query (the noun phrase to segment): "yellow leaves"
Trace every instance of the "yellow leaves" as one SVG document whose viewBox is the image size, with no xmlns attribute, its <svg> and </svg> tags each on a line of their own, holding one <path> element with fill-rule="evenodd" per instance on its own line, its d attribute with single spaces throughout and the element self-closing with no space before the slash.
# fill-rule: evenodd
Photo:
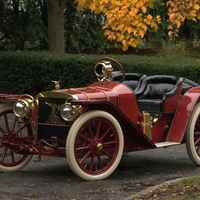
<svg viewBox="0 0 200 200">
<path fill-rule="evenodd" d="M 140 8 L 144 6 L 144 1 L 137 1 L 135 5 L 137 8 Z"/>
<path fill-rule="evenodd" d="M 143 30 L 145 29 L 139 29 L 138 31 L 140 38 L 144 38 L 144 36 L 146 32 L 146 31 Z"/>
<path fill-rule="evenodd" d="M 159 15 L 155 17 L 157 18 L 156 19 L 159 24 L 161 23 L 161 19 Z"/>
<path fill-rule="evenodd" d="M 122 40 L 122 43 L 126 50 L 127 46 L 128 48 L 128 44 L 127 40 Z"/>
<path fill-rule="evenodd" d="M 108 39 L 112 41 L 116 41 L 118 43 L 122 43 L 123 49 L 127 49 L 129 45 L 130 46 L 135 46 L 144 38 L 147 31 L 150 28 L 157 32 L 158 28 L 158 24 L 162 22 L 160 16 L 153 16 L 151 10 L 153 9 L 154 3 L 163 3 L 163 0 L 103 0 L 99 1 L 95 0 L 75 0 L 78 4 L 77 10 L 89 9 L 96 13 L 104 13 L 106 20 L 103 26 L 104 32 Z M 178 31 L 181 26 L 186 18 L 195 21 L 200 20 L 200 0 L 168 0 L 166 4 L 168 11 L 169 18 L 168 33 L 169 37 L 177 36 Z"/>
<path fill-rule="evenodd" d="M 142 6 L 141 9 L 143 13 L 146 13 L 147 12 L 147 8 L 144 6 Z"/>
<path fill-rule="evenodd" d="M 154 5 L 153 6 L 153 1 L 148 1 L 148 7 L 152 9 L 153 9 Z"/>
<path fill-rule="evenodd" d="M 194 21 L 198 21 L 196 19 L 197 15 L 196 10 L 191 10 L 189 13 L 189 14 L 188 18 Z"/>
<path fill-rule="evenodd" d="M 168 12 L 169 17 L 169 21 L 172 26 L 171 26 L 168 28 L 170 31 L 168 35 L 171 36 L 178 35 L 174 33 L 177 33 L 181 25 L 182 25 L 186 18 L 189 20 L 198 21 L 196 20 L 200 19 L 200 1 L 198 0 L 187 0 L 183 1 L 177 0 L 168 0 L 167 4 L 165 4 L 169 7 Z"/>
<path fill-rule="evenodd" d="M 181 21 L 179 20 L 175 20 L 174 22 L 176 25 L 178 29 L 179 29 L 181 25 Z"/>
<path fill-rule="evenodd" d="M 125 26 L 124 24 L 119 24 L 117 28 L 119 29 L 117 30 L 124 30 Z"/>
<path fill-rule="evenodd" d="M 147 12 L 153 8 L 153 4 L 154 0 L 103 0 L 99 1 L 93 0 L 74 0 L 78 2 L 78 9 L 80 10 L 85 8 L 90 9 L 95 13 L 104 13 L 106 17 L 105 25 L 103 25 L 104 33 L 110 41 L 115 41 L 122 44 L 124 50 L 128 48 L 128 46 L 137 46 L 137 45 L 145 35 L 148 28 L 158 29 L 157 23 L 160 23 L 160 17 L 158 16 L 154 17 Z"/>
<path fill-rule="evenodd" d="M 137 14 L 139 11 L 139 9 L 135 7 L 132 7 L 130 11 L 129 12 L 130 15 L 133 16 L 137 15 Z"/>
<path fill-rule="evenodd" d="M 126 27 L 125 29 L 130 35 L 133 31 L 132 27 L 128 26 L 130 27 Z"/>
<path fill-rule="evenodd" d="M 146 33 L 147 29 L 147 25 L 146 25 L 143 23 L 139 23 L 137 27 L 140 29 L 143 29 Z"/>
<path fill-rule="evenodd" d="M 194 7 L 194 9 L 198 11 L 200 9 L 200 5 L 199 4 L 195 4 Z"/>
</svg>

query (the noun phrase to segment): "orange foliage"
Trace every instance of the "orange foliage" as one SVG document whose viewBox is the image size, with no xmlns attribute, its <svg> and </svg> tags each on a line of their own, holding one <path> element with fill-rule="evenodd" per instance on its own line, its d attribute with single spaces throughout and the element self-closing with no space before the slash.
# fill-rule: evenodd
<svg viewBox="0 0 200 200">
<path fill-rule="evenodd" d="M 167 2 L 169 19 L 170 25 L 169 23 L 168 30 L 169 30 L 168 34 L 171 38 L 174 36 L 178 36 L 178 31 L 180 27 L 185 20 L 186 19 L 195 21 L 200 20 L 200 1 L 198 0 L 186 0 L 182 1 L 178 0 L 170 0 Z"/>
<path fill-rule="evenodd" d="M 103 28 L 108 39 L 117 43 L 115 44 L 121 43 L 125 51 L 129 46 L 136 47 L 141 41 L 144 37 L 149 27 L 156 31 L 158 30 L 158 25 L 161 21 L 160 16 L 152 16 L 150 11 L 154 6 L 154 2 L 158 3 L 162 3 L 162 0 L 103 0 L 99 1 L 95 0 L 75 0 L 78 4 L 77 9 L 80 11 L 84 9 L 89 9 L 96 14 L 102 13 L 106 16 L 106 20 Z M 200 4 L 199 0 L 168 0 L 166 5 L 169 9 L 169 21 L 170 23 L 168 27 L 170 37 L 177 35 L 178 30 L 186 18 L 190 20 L 196 21 L 200 19 Z"/>
</svg>

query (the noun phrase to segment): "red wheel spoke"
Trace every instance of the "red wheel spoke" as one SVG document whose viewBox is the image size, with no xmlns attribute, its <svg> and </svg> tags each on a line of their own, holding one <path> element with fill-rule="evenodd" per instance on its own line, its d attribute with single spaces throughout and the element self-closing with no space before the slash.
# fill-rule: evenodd
<svg viewBox="0 0 200 200">
<path fill-rule="evenodd" d="M 113 148 L 113 144 L 117 144 L 116 143 L 115 139 L 114 141 L 106 142 L 104 142 L 103 146 L 104 144 L 104 149 L 105 147 L 106 146 L 112 146 Z"/>
<path fill-rule="evenodd" d="M 82 134 L 80 132 L 79 136 L 85 140 L 85 141 L 90 142 L 90 139 L 86 137 Z"/>
<path fill-rule="evenodd" d="M 104 167 L 101 157 L 98 153 L 97 156 L 97 157 L 100 169 L 103 169 Z"/>
<path fill-rule="evenodd" d="M 85 155 L 79 162 L 80 164 L 84 164 L 83 163 L 86 159 L 90 157 L 91 151 L 88 151 Z"/>
<path fill-rule="evenodd" d="M 17 124 L 18 120 L 16 116 L 15 119 L 13 123 L 13 125 L 11 129 L 12 130 L 14 130 L 15 127 L 18 123 Z"/>
<path fill-rule="evenodd" d="M 7 147 L 5 147 L 3 151 L 2 157 L 1 158 L 1 162 L 4 162 L 5 156 L 6 158 Z"/>
<path fill-rule="evenodd" d="M 9 127 L 7 113 L 6 115 L 5 113 L 4 118 L 6 129 L 7 133 L 9 131 Z"/>
<path fill-rule="evenodd" d="M 195 130 L 194 135 L 200 135 L 200 131 L 196 131 Z"/>
<path fill-rule="evenodd" d="M 5 132 L 0 126 L 0 131 L 1 133 L 5 133 Z"/>
<path fill-rule="evenodd" d="M 16 154 L 11 150 L 10 149 L 10 154 L 12 162 L 13 163 L 17 162 L 15 160 L 14 154 Z"/>
<path fill-rule="evenodd" d="M 92 171 L 94 165 L 94 161 L 95 157 L 94 154 L 93 154 L 90 161 L 89 171 Z"/>
<path fill-rule="evenodd" d="M 87 146 L 83 146 L 79 147 L 76 148 L 77 151 L 88 150 L 89 148 L 88 144 Z"/>
<path fill-rule="evenodd" d="M 96 131 L 95 137 L 98 138 L 99 136 L 102 123 L 102 122 L 103 121 L 99 120 Z"/>
<path fill-rule="evenodd" d="M 199 138 L 197 140 L 196 138 L 194 145 L 195 143 L 195 147 L 200 141 L 200 138 Z"/>
<path fill-rule="evenodd" d="M 116 141 L 109 141 L 111 142 L 107 142 L 103 144 L 104 148 L 103 147 L 102 153 L 103 151 L 105 155 L 106 153 L 106 155 L 111 158 L 114 156 L 110 154 L 110 149 L 113 148 L 112 153 L 114 153 L 115 149 L 115 147 Z M 110 147 L 112 148 L 109 148 Z"/>
<path fill-rule="evenodd" d="M 8 159 L 8 160 L 7 163 L 9 161 L 11 163 L 15 163 L 16 162 L 15 157 L 15 152 L 10 149 L 6 147 L 5 148 L 2 155 L 1 160 L 1 162 L 5 162 L 5 158 L 7 157 L 8 158 L 10 157 L 10 159 Z M 9 157 L 8 156 L 9 154 Z"/>
<path fill-rule="evenodd" d="M 199 156 L 199 154 L 200 146 L 197 146 L 196 151 Z"/>
<path fill-rule="evenodd" d="M 103 140 L 108 134 L 112 129 L 112 127 L 109 127 L 103 134 L 100 139 Z"/>
<path fill-rule="evenodd" d="M 110 158 L 114 157 L 112 156 L 114 155 L 112 155 L 105 149 L 103 149 L 102 152 Z"/>
<path fill-rule="evenodd" d="M 21 134 L 21 132 L 26 126 L 27 125 L 22 125 L 24 126 L 18 128 L 20 129 L 15 132 L 20 136 L 24 136 Z"/>
<path fill-rule="evenodd" d="M 95 138 L 94 137 L 94 136 L 91 125 L 89 122 L 86 127 L 87 131 L 89 134 L 91 139 Z"/>
<path fill-rule="evenodd" d="M 200 130 L 200 128 L 199 119 L 195 125 L 196 129 L 199 130 Z"/>
</svg>

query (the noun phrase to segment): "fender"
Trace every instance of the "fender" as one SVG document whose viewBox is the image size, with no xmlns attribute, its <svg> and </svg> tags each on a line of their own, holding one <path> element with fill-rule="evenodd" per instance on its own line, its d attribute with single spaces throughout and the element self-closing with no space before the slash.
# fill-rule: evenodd
<svg viewBox="0 0 200 200">
<path fill-rule="evenodd" d="M 88 101 L 83 100 L 81 101 L 72 101 L 71 103 L 75 105 L 79 105 L 83 106 L 87 110 L 101 110 L 109 113 L 114 116 L 119 123 L 122 128 L 124 136 L 124 151 L 135 151 L 140 150 L 151 149 L 156 148 L 156 145 L 138 128 L 136 124 L 135 124 L 118 109 L 115 105 L 108 101 L 96 101 L 98 100 L 90 101 L 92 100 Z"/>
<path fill-rule="evenodd" d="M 177 142 L 182 143 L 184 142 L 184 138 L 187 126 L 189 121 L 195 105 L 199 102 L 200 98 L 200 89 L 199 87 L 197 88 L 192 88 L 183 95 L 177 108 L 175 113 L 174 118 L 170 127 L 168 135 L 166 141 L 169 142 Z"/>
<path fill-rule="evenodd" d="M 21 95 L 15 94 L 0 94 L 0 102 L 4 102 L 2 103 L 7 102 L 14 102 L 19 99 Z"/>
</svg>

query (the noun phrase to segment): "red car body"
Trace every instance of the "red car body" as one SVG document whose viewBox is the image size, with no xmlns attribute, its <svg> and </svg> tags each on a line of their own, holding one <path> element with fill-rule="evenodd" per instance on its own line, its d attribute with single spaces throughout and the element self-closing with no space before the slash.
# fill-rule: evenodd
<svg viewBox="0 0 200 200">
<path fill-rule="evenodd" d="M 126 73 L 119 62 L 111 58 L 106 57 L 99 60 L 95 66 L 95 73 L 98 77 L 99 81 L 82 88 L 78 88 L 60 89 L 59 82 L 55 82 L 55 91 L 40 92 L 35 98 L 29 95 L 17 95 L 1 94 L 0 119 L 0 170 L 6 172 L 19 170 L 29 163 L 33 155 L 38 155 L 38 161 L 40 161 L 42 156 L 66 157 L 71 168 L 77 175 L 86 180 L 99 180 L 104 179 L 110 175 L 116 168 L 123 154 L 128 152 L 165 147 L 186 143 L 189 156 L 196 165 L 200 165 L 200 130 L 199 118 L 200 112 L 200 88 L 198 84 L 190 80 L 178 77 L 163 75 L 146 76 L 133 73 Z M 121 74 L 113 73 L 112 61 L 120 67 Z M 132 78 L 136 76 L 137 80 Z"/>
</svg>

